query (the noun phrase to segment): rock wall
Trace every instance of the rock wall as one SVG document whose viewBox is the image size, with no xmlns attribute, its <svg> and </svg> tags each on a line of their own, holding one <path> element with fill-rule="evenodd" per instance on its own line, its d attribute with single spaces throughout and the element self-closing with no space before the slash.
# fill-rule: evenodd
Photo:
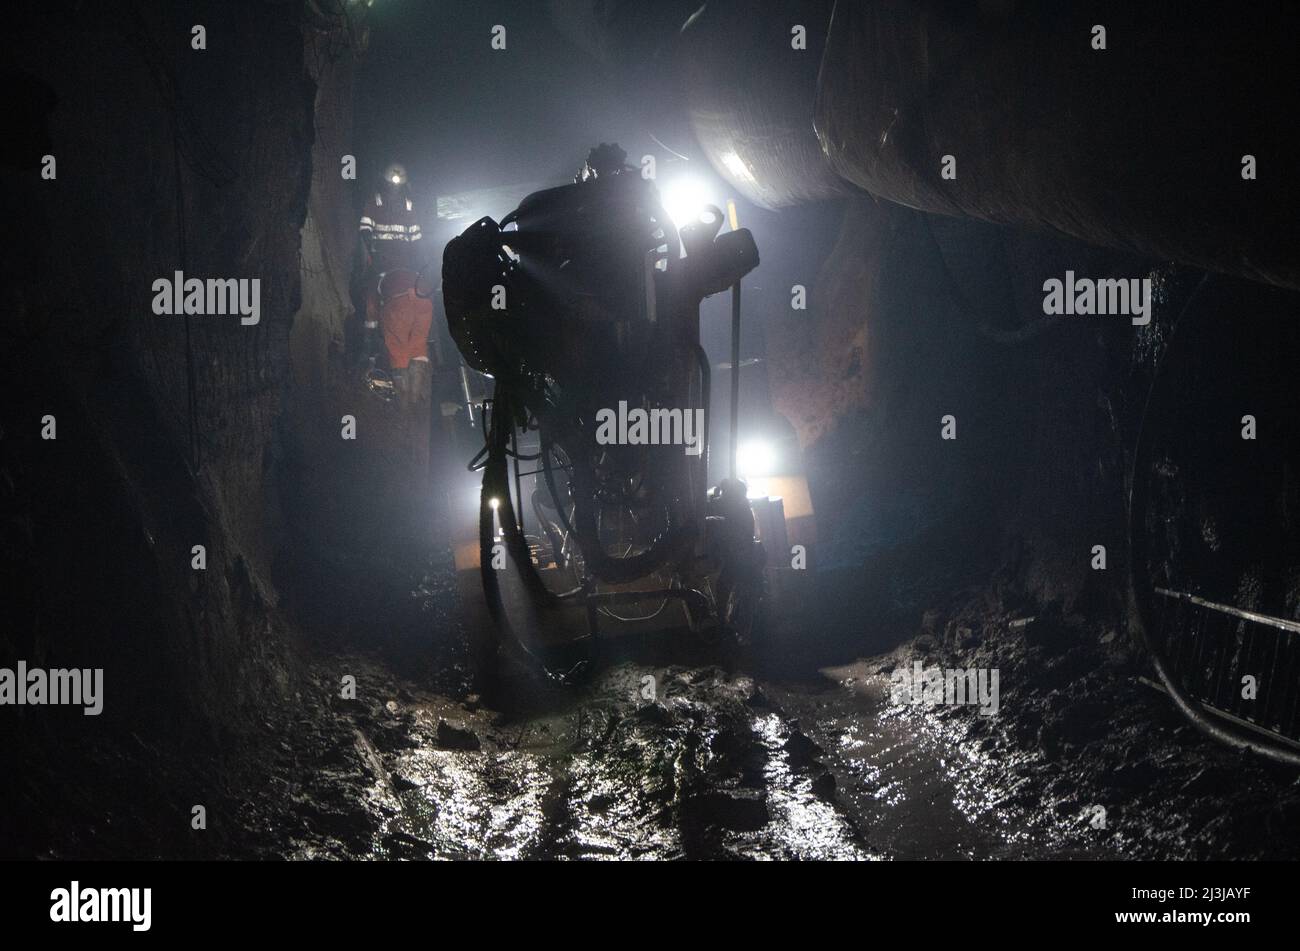
<svg viewBox="0 0 1300 951">
<path fill-rule="evenodd" d="M 280 498 L 281 430 L 291 378 L 308 390 L 314 383 L 311 358 L 340 332 L 346 306 L 346 272 L 336 268 L 341 221 L 351 214 L 337 188 L 338 158 L 316 168 L 348 135 L 349 38 L 330 4 L 258 3 L 258 14 L 219 2 L 98 4 L 22 3 L 11 13 L 8 70 L 38 94 L 37 106 L 7 115 L 5 191 L 22 211 L 24 226 L 7 234 L 5 325 L 22 343 L 6 354 L 4 371 L 18 398 L 6 402 L 1 441 L 9 488 L 6 504 L 26 530 L 12 535 L 7 562 L 29 582 L 28 596 L 3 653 L 56 666 L 105 666 L 108 713 L 192 721 L 210 730 L 255 724 L 265 703 L 290 691 L 295 673 L 270 571 L 285 534 Z M 158 316 L 153 283 L 178 271 L 189 277 L 257 280 L 260 287 L 260 319 L 246 324 L 237 316 Z M 41 418 L 57 416 L 57 440 L 41 440 Z M 57 177 L 41 179 L 43 154 L 55 156 Z M 193 568 L 195 545 L 205 546 L 206 568 Z M 194 49 L 197 26 L 204 29 L 204 49 Z M 313 150 L 321 125 L 332 135 Z"/>
</svg>

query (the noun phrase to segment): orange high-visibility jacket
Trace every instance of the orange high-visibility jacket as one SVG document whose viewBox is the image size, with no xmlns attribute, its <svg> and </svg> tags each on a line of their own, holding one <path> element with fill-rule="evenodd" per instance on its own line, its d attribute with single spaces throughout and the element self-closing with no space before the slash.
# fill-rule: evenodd
<svg viewBox="0 0 1300 951">
<path fill-rule="evenodd" d="M 391 368 L 404 370 L 411 361 L 428 361 L 428 340 L 433 318 L 433 305 L 431 300 L 417 295 L 417 275 L 412 270 L 399 269 L 384 274 L 378 285 L 377 302 L 378 323 Z"/>
</svg>

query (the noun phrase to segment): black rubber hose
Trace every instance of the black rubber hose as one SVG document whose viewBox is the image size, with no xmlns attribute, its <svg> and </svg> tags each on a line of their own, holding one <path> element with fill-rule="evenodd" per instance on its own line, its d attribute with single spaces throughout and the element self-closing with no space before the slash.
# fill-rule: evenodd
<svg viewBox="0 0 1300 951">
<path fill-rule="evenodd" d="M 509 398 L 499 382 L 494 392 L 493 409 L 489 422 L 488 457 L 485 463 L 480 502 L 480 578 L 493 626 L 490 636 L 481 636 L 471 646 L 476 667 L 483 678 L 489 682 L 507 640 L 549 677 L 560 682 L 569 682 L 568 674 L 554 670 L 526 644 L 510 622 L 505 607 L 497 571 L 491 566 L 495 539 L 494 523 L 498 512 L 512 562 L 518 567 L 526 590 L 535 605 L 545 608 L 582 593 L 582 588 L 558 595 L 549 591 L 533 565 L 526 541 L 518 530 L 509 491 L 509 474 L 505 447 L 508 441 L 511 421 Z M 493 497 L 499 501 L 495 511 L 491 505 Z"/>
<path fill-rule="evenodd" d="M 563 538 L 560 533 L 556 532 L 551 521 L 543 510 L 542 495 L 541 489 L 535 489 L 531 495 L 532 507 L 536 518 L 551 545 L 553 558 L 558 567 L 565 567 L 565 558 L 563 552 Z"/>
<path fill-rule="evenodd" d="M 540 608 L 555 608 L 559 602 L 559 597 L 547 587 L 534 566 L 526 538 L 520 531 L 510 490 L 507 449 L 512 428 L 512 403 L 504 387 L 499 383 L 495 390 L 491 422 L 490 451 L 484 477 L 484 491 L 486 495 L 490 486 L 498 501 L 498 516 L 505 537 L 507 550 L 520 573 L 520 578 L 534 604 Z"/>
<path fill-rule="evenodd" d="M 565 509 L 564 501 L 559 494 L 551 461 L 551 454 L 554 444 L 543 427 L 539 432 L 542 445 L 542 458 L 544 479 L 562 524 L 566 532 L 573 534 L 573 529 Z"/>
<path fill-rule="evenodd" d="M 598 505 L 596 497 L 597 488 L 588 453 L 575 454 L 572 447 L 561 442 L 561 447 L 573 463 L 573 476 L 576 487 L 574 503 L 574 527 L 584 562 L 592 573 L 601 580 L 610 583 L 624 583 L 646 576 L 666 562 L 671 551 L 675 526 L 673 522 L 671 509 L 665 505 L 667 525 L 645 551 L 630 557 L 613 557 L 605 551 L 600 541 L 596 516 Z"/>
</svg>

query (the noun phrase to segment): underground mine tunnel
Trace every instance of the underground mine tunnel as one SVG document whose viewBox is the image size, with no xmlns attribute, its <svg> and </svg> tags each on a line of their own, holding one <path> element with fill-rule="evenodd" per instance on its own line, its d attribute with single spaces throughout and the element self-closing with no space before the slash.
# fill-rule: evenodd
<svg viewBox="0 0 1300 951">
<path fill-rule="evenodd" d="M 0 852 L 12 859 L 1292 859 L 1300 846 L 1300 286 L 1291 55 L 1300 16 L 1293 4 L 1066 3 L 798 0 L 507 3 L 323 0 L 96 4 L 58 1 L 7 6 L 3 377 L 0 484 L 5 625 L 0 630 Z"/>
</svg>

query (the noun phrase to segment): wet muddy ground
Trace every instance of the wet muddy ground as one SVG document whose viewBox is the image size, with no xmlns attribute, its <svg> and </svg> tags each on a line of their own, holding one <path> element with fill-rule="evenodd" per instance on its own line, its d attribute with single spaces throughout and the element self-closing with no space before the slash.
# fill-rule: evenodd
<svg viewBox="0 0 1300 951">
<path fill-rule="evenodd" d="M 310 682 L 272 754 L 264 782 L 243 808 L 245 827 L 230 843 L 231 854 L 257 857 L 415 859 L 1029 859 L 1293 857 L 1300 838 L 1300 786 L 1295 777 L 1204 742 L 1126 669 L 1078 647 L 1060 650 L 1040 628 L 1012 632 L 992 618 L 983 637 L 962 628 L 962 646 L 924 634 L 888 654 L 825 667 L 813 676 L 759 678 L 704 662 L 677 665 L 638 658 L 613 659 L 580 688 L 524 688 L 506 710 L 489 708 L 468 689 L 449 586 L 426 579 L 407 605 L 412 626 L 445 631 L 439 646 L 393 631 L 389 642 L 366 651 L 344 642 L 316 657 Z M 977 708 L 895 704 L 888 672 L 919 659 L 928 664 L 1001 666 L 1002 701 L 997 716 L 981 716 Z M 355 700 L 340 696 L 345 676 L 356 678 Z"/>
<path fill-rule="evenodd" d="M 358 672 L 359 700 L 331 703 L 345 714 L 319 739 L 324 762 L 311 780 L 286 792 L 293 802 L 291 827 L 276 848 L 293 857 L 492 858 L 656 858 L 699 857 L 867 858 L 873 855 L 848 816 L 836 808 L 829 773 L 806 752 L 810 742 L 743 677 L 731 677 L 716 669 L 611 667 L 578 694 L 544 711 L 508 716 L 481 708 L 472 696 L 462 701 L 401 684 L 359 656 L 340 660 Z M 658 700 L 642 700 L 644 676 L 656 677 Z"/>
<path fill-rule="evenodd" d="M 719 666 L 707 651 L 671 644 L 613 654 L 581 688 L 557 688 L 525 678 L 492 705 L 471 693 L 462 606 L 450 564 L 413 552 L 411 541 L 377 529 L 370 536 L 305 538 L 297 547 L 313 556 L 281 580 L 283 614 L 303 640 L 287 702 L 267 704 L 247 733 L 162 740 L 130 733 L 115 739 L 71 729 L 56 735 L 31 734 L 15 755 L 25 769 L 0 777 L 10 852 L 45 857 L 416 859 L 806 859 L 1295 858 L 1300 856 L 1300 777 L 1205 741 L 1137 677 L 1146 669 L 1117 631 L 1089 630 L 1080 618 L 1041 618 L 1026 626 L 991 602 L 931 612 L 888 653 L 860 656 L 861 631 L 817 638 L 828 659 L 810 665 L 798 641 L 768 651 L 762 663 Z M 976 707 L 901 705 L 891 699 L 889 673 L 919 661 L 927 666 L 999 669 L 1001 697 L 997 715 L 983 717 Z M 67 763 L 81 764 L 100 780 L 94 784 L 64 782 Z M 346 524 L 396 525 L 390 514 L 378 511 Z M 206 806 L 207 829 L 192 830 L 192 805 Z"/>
</svg>

